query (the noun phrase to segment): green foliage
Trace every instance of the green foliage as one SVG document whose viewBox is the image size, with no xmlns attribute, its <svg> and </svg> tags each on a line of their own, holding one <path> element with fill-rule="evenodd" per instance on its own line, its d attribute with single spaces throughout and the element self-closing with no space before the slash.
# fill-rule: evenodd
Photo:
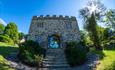
<svg viewBox="0 0 115 70">
<path fill-rule="evenodd" d="M 4 33 L 5 26 L 4 25 L 0 23 L 0 35 Z"/>
<path fill-rule="evenodd" d="M 88 47 L 85 46 L 83 42 L 78 43 L 76 42 L 68 42 L 66 47 L 65 52 L 67 60 L 70 65 L 70 66 L 74 66 L 79 65 L 85 62 L 86 58 L 87 55 L 86 55 L 88 51 Z"/>
<path fill-rule="evenodd" d="M 85 43 L 84 44 L 88 46 L 92 46 L 93 44 L 93 42 L 91 41 L 87 31 L 83 30 L 85 31 L 80 31 L 81 37 L 81 41 Z"/>
<path fill-rule="evenodd" d="M 1 35 L 0 36 L 0 42 L 4 42 L 8 44 L 14 44 L 13 40 L 7 36 Z"/>
<path fill-rule="evenodd" d="M 7 25 L 5 28 L 4 34 L 9 36 L 14 42 L 14 43 L 18 43 L 18 29 L 16 24 L 12 22 L 11 22 L 8 24 Z"/>
<path fill-rule="evenodd" d="M 84 41 L 85 41 L 85 37 L 87 33 L 84 29 L 84 31 L 82 30 L 80 30 L 81 40 Z"/>
<path fill-rule="evenodd" d="M 111 49 L 105 49 L 102 51 L 105 56 L 104 55 L 103 59 L 100 60 L 100 64 L 98 65 L 96 70 L 115 70 L 115 47 Z M 97 54 L 101 56 L 103 55 L 99 53 L 98 53 Z M 101 51 L 96 51 L 99 52 Z"/>
<path fill-rule="evenodd" d="M 22 40 L 24 37 L 24 33 L 20 32 L 19 35 L 19 40 Z"/>
<path fill-rule="evenodd" d="M 105 39 L 104 37 L 104 34 L 105 28 L 101 27 L 102 26 L 97 26 L 98 35 L 101 42 L 102 41 Z"/>
<path fill-rule="evenodd" d="M 111 65 L 105 68 L 104 70 L 115 70 L 115 60 Z"/>
<path fill-rule="evenodd" d="M 102 3 L 98 0 L 99 1 L 95 0 L 91 0 L 93 1 L 88 1 L 88 3 L 87 3 L 85 8 L 84 6 L 84 8 L 80 10 L 80 15 L 83 19 L 84 25 L 84 29 L 85 27 L 86 31 L 88 31 L 89 36 L 91 41 L 92 41 L 94 45 L 97 50 L 102 50 L 102 48 L 100 44 L 100 40 L 99 39 L 97 30 L 96 25 L 97 27 L 97 20 L 98 22 L 101 18 L 101 13 L 102 15 L 103 11 L 107 10 L 106 9 Z M 96 9 L 95 9 L 92 11 L 94 5 L 95 7 L 96 5 Z"/>
<path fill-rule="evenodd" d="M 115 9 L 112 9 L 108 10 L 105 14 L 105 19 L 103 20 L 107 25 L 108 27 L 114 29 L 115 31 Z"/>
<path fill-rule="evenodd" d="M 19 56 L 22 61 L 28 64 L 34 66 L 35 64 L 36 66 L 38 62 L 36 62 L 37 56 L 35 55 L 38 55 L 42 57 L 42 56 L 46 56 L 45 55 L 46 50 L 40 46 L 39 45 L 38 43 L 30 40 L 29 40 L 25 42 L 20 44 L 19 47 L 20 52 Z"/>
<path fill-rule="evenodd" d="M 0 70 L 15 70 L 9 66 L 9 62 L 1 55 L 0 56 Z"/>
<path fill-rule="evenodd" d="M 10 53 L 18 51 L 18 47 L 13 46 L 15 45 L 10 45 L 6 43 L 0 42 L 0 70 L 16 70 L 11 67 L 10 66 L 9 60 L 8 62 L 6 59 L 6 58 Z"/>
<path fill-rule="evenodd" d="M 79 13 L 81 18 L 83 18 L 83 22 L 86 24 L 88 23 L 86 23 L 88 18 L 91 17 L 92 12 L 95 16 L 96 20 L 100 20 L 102 16 L 101 15 L 103 12 L 104 11 L 106 10 L 106 6 L 105 8 L 104 4 L 102 4 L 100 0 L 89 0 L 88 2 L 87 0 L 86 6 L 84 8 L 80 9 Z M 96 6 L 95 10 L 94 7 L 94 6 Z"/>
<path fill-rule="evenodd" d="M 44 50 L 41 46 L 40 47 L 38 43 L 31 40 L 29 40 L 21 44 L 20 45 L 20 51 L 22 48 L 22 51 L 26 50 L 34 54 L 36 53 L 36 54 L 40 53 L 38 54 L 44 54 L 45 48 Z"/>
<path fill-rule="evenodd" d="M 94 14 L 93 13 L 89 19 L 88 17 L 86 28 L 87 32 L 88 31 L 90 38 L 94 45 L 97 50 L 102 50 L 102 48 L 100 44 L 99 36 L 97 35 L 99 35 L 97 29 L 97 25 Z"/>
<path fill-rule="evenodd" d="M 108 28 L 104 28 L 100 26 L 97 26 L 98 37 L 99 37 L 100 42 L 101 46 L 105 46 L 103 45 L 106 44 L 108 42 L 109 38 Z"/>
<path fill-rule="evenodd" d="M 39 68 L 42 64 L 43 59 L 44 59 L 43 55 L 35 55 L 35 60 L 37 63 L 37 64 Z"/>
</svg>

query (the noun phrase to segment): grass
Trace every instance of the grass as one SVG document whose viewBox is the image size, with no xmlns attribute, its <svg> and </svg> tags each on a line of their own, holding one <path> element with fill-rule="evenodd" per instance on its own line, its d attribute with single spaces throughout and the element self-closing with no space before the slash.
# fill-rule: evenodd
<svg viewBox="0 0 115 70">
<path fill-rule="evenodd" d="M 13 52 L 18 51 L 18 47 L 13 45 L 14 46 L 4 43 L 0 42 L 0 55 L 1 55 L 5 57 L 9 55 L 9 54 Z"/>
<path fill-rule="evenodd" d="M 105 57 L 101 60 L 100 61 L 101 64 L 97 67 L 97 70 L 107 70 L 109 66 L 110 67 L 112 65 L 115 60 L 115 50 L 104 50 L 103 52 L 105 55 Z"/>
<path fill-rule="evenodd" d="M 102 51 L 92 51 L 100 55 L 101 56 L 100 63 L 97 67 L 97 69 L 95 70 L 115 70 L 115 48 L 111 48 L 113 49 L 106 49 Z"/>
<path fill-rule="evenodd" d="M 15 70 L 9 67 L 9 62 L 5 59 L 9 54 L 18 50 L 18 47 L 14 45 L 10 45 L 2 42 L 0 42 L 0 70 Z"/>
<path fill-rule="evenodd" d="M 0 70 L 15 70 L 13 68 L 9 67 L 9 63 L 1 54 L 0 57 Z"/>
</svg>

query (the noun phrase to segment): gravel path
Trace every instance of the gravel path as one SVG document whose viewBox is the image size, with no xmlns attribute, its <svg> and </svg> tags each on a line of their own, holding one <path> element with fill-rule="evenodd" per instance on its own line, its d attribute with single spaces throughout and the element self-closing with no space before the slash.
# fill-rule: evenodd
<svg viewBox="0 0 115 70">
<path fill-rule="evenodd" d="M 88 61 L 86 61 L 83 65 L 72 68 L 41 68 L 38 70 L 95 70 L 96 66 L 99 64 L 100 64 L 98 60 L 99 60 L 99 55 L 92 53 L 88 53 L 88 57 L 87 55 Z M 8 57 L 7 55 L 7 59 L 10 63 L 10 67 L 14 68 L 16 70 L 36 70 L 36 68 L 34 67 L 30 67 L 23 64 L 18 60 L 17 55 L 19 53 L 14 52 L 16 53 L 11 53 Z"/>
</svg>

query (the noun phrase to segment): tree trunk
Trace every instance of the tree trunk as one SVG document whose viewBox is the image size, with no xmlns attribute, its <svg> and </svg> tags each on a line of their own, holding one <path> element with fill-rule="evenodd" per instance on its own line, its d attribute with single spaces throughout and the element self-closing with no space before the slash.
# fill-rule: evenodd
<svg viewBox="0 0 115 70">
<path fill-rule="evenodd" d="M 103 48 L 101 45 L 100 45 L 95 45 L 96 50 L 101 50 L 102 52 Z"/>
</svg>

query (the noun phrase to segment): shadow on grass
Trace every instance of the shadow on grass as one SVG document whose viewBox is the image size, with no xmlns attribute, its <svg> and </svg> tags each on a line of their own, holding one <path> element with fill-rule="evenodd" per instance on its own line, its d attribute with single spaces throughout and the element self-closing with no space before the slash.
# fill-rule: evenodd
<svg viewBox="0 0 115 70">
<path fill-rule="evenodd" d="M 104 50 L 110 50 L 115 51 L 115 43 L 111 43 L 111 44 L 105 46 Z"/>
<path fill-rule="evenodd" d="M 0 46 L 0 55 L 1 55 L 6 58 L 9 54 L 13 52 L 17 52 L 18 50 L 18 48 L 16 47 L 4 46 Z"/>
<path fill-rule="evenodd" d="M 103 51 L 99 50 L 97 50 L 93 47 L 91 47 L 90 50 L 90 52 L 95 54 L 99 55 L 100 58 L 99 59 L 101 60 L 106 56 Z"/>
<path fill-rule="evenodd" d="M 99 55 L 101 61 L 105 56 L 106 56 L 103 51 L 95 50 L 95 53 Z"/>
</svg>

